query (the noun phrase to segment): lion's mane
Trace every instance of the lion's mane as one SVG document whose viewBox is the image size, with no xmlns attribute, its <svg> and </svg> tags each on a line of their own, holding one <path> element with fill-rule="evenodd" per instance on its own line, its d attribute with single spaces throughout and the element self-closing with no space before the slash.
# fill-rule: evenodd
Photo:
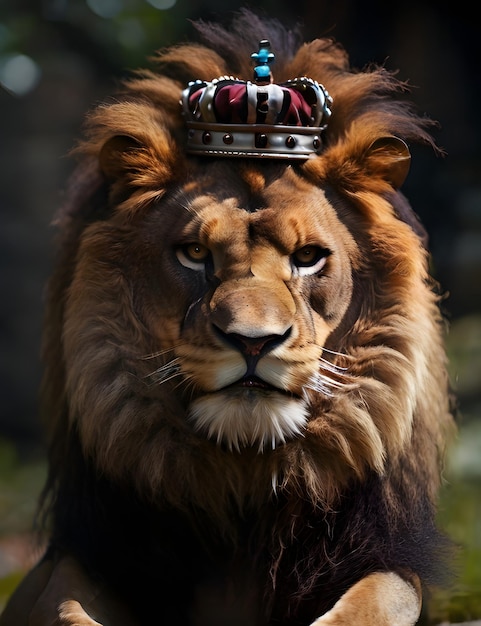
<svg viewBox="0 0 481 626">
<path fill-rule="evenodd" d="M 149 591 L 156 596 L 160 587 L 179 598 L 175 585 L 184 566 L 191 569 L 188 577 L 202 576 L 205 554 L 222 563 L 249 555 L 259 572 L 266 572 L 266 612 L 284 623 L 326 610 L 338 596 L 364 573 L 380 569 L 410 570 L 429 582 L 435 573 L 440 539 L 433 520 L 446 434 L 451 425 L 438 289 L 428 273 L 428 258 L 417 219 L 386 173 L 398 157 L 381 150 L 384 137 L 433 145 L 427 120 L 418 118 L 401 96 L 407 87 L 383 67 L 352 71 L 345 50 L 328 38 L 297 46 L 296 35 L 243 11 L 229 30 L 203 23 L 197 25 L 205 44 L 185 44 L 158 53 L 155 71 L 138 71 L 115 99 L 94 109 L 88 117 L 86 138 L 76 150 L 81 162 L 56 221 L 59 232 L 59 255 L 49 287 L 45 329 L 43 402 L 50 435 L 50 470 L 44 505 L 52 523 L 52 548 L 73 552 L 92 574 L 106 577 L 139 607 Z M 280 82 L 296 76 L 309 76 L 325 85 L 335 101 L 322 155 L 295 168 L 306 184 L 322 188 L 360 252 L 352 269 L 352 293 L 347 308 L 325 346 L 330 362 L 345 373 L 330 393 L 311 393 L 311 412 L 305 434 L 271 450 L 229 450 L 194 431 L 185 419 L 185 401 L 176 377 L 160 385 L 152 384 L 151 373 L 167 362 L 152 334 L 152 327 L 163 324 L 165 334 L 177 322 L 176 293 L 167 293 L 163 319 L 157 319 L 148 290 L 163 294 L 165 271 L 138 242 L 139 228 L 147 238 L 150 207 L 165 198 L 199 168 L 185 153 L 185 128 L 179 103 L 181 91 L 190 80 L 229 75 L 251 78 L 250 54 L 260 39 L 267 37 L 276 53 L 275 78 Z M 227 198 L 236 170 L 250 167 L 234 162 L 221 164 Z M 286 166 L 268 163 L 265 170 L 274 176 Z M 170 566 L 159 571 L 155 561 L 161 558 Z M 313 594 L 324 583 L 325 591 Z"/>
</svg>

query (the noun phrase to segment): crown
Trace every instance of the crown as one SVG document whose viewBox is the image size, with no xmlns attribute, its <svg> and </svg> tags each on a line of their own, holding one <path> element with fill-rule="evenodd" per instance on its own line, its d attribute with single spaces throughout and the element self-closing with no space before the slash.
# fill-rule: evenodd
<svg viewBox="0 0 481 626">
<path fill-rule="evenodd" d="M 255 64 L 253 81 L 243 81 L 232 76 L 222 76 L 209 82 L 198 80 L 190 82 L 182 94 L 182 106 L 188 130 L 187 151 L 193 154 L 212 156 L 306 159 L 319 153 L 322 148 L 322 135 L 331 114 L 332 99 L 323 85 L 307 77 L 296 78 L 280 84 L 274 83 L 270 66 L 274 61 L 275 56 L 270 50 L 270 42 L 265 39 L 260 41 L 258 52 L 250 55 Z"/>
</svg>

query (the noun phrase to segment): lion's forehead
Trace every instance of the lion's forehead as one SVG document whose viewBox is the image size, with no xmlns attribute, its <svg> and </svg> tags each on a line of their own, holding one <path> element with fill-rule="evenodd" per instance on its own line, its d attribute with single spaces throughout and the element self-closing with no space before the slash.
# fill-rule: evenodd
<svg viewBox="0 0 481 626">
<path fill-rule="evenodd" d="M 212 249 L 224 249 L 245 256 L 253 246 L 261 247 L 273 247 L 281 254 L 288 255 L 299 248 L 308 245 L 320 245 L 329 248 L 344 244 L 349 238 L 333 207 L 328 201 L 322 189 L 306 185 L 297 187 L 294 196 L 292 185 L 284 185 L 280 180 L 264 189 L 262 194 L 256 193 L 256 204 L 253 210 L 249 194 L 233 192 L 230 197 L 218 197 L 215 191 L 190 197 L 188 203 L 190 219 L 183 227 L 182 236 L 187 240 L 195 240 Z"/>
</svg>

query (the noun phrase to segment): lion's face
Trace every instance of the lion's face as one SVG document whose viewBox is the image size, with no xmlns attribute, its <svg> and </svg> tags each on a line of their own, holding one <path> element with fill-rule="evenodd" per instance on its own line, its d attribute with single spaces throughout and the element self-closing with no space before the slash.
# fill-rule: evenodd
<svg viewBox="0 0 481 626">
<path fill-rule="evenodd" d="M 117 370 L 117 390 L 127 368 L 141 387 L 139 395 L 177 396 L 182 426 L 231 450 L 252 446 L 260 451 L 278 446 L 290 438 L 302 436 L 311 415 L 311 395 L 331 394 L 341 376 L 324 352 L 326 341 L 345 313 L 352 296 L 352 266 L 357 263 L 358 251 L 355 242 L 322 191 L 302 179 L 289 167 L 276 168 L 280 174 L 267 181 L 260 168 L 240 168 L 236 175 L 230 165 L 220 164 L 197 171 L 194 182 L 188 181 L 152 205 L 135 227 L 95 224 L 86 231 L 79 268 L 68 313 L 67 349 L 72 393 L 78 398 L 79 379 L 86 380 L 85 364 L 95 372 L 99 350 L 105 356 L 119 341 L 119 320 L 130 316 L 122 312 L 123 300 L 131 302 L 136 319 L 128 319 L 141 331 L 142 339 L 117 347 L 125 352 L 123 361 L 116 358 L 110 374 Z M 92 429 L 91 417 L 79 408 L 86 432 Z M 103 348 L 84 336 L 93 332 L 102 335 Z M 114 319 L 104 310 L 113 305 L 119 307 Z M 122 296 L 109 294 L 109 290 L 121 286 Z M 119 245 L 125 247 L 119 258 Z"/>
<path fill-rule="evenodd" d="M 172 348 L 172 355 L 166 370 L 168 376 L 177 369 L 184 383 L 187 419 L 200 434 L 236 450 L 244 446 L 272 447 L 302 433 L 309 416 L 309 389 L 329 393 L 329 372 L 321 366 L 326 339 L 342 318 L 350 301 L 352 289 L 351 267 L 356 255 L 355 243 L 337 217 L 323 192 L 301 180 L 288 168 L 280 178 L 266 185 L 261 172 L 250 173 L 262 190 L 255 204 L 244 180 L 232 185 L 232 195 L 224 192 L 220 198 L 214 183 L 204 190 L 198 182 L 191 192 L 182 189 L 155 210 L 158 220 L 158 240 L 164 249 L 169 292 L 178 303 L 176 323 L 167 337 L 163 325 L 165 303 L 161 299 L 152 303 L 148 323 L 163 349 Z M 167 233 L 163 225 L 165 211 L 177 215 L 175 223 Z"/>
</svg>

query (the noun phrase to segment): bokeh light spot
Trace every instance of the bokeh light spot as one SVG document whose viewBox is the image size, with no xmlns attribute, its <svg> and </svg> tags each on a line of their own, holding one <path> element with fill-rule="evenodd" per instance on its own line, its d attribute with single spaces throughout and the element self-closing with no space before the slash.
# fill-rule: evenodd
<svg viewBox="0 0 481 626">
<path fill-rule="evenodd" d="M 37 63 L 28 56 L 21 54 L 15 54 L 1 58 L 0 56 L 0 83 L 8 90 L 18 96 L 23 96 L 32 90 L 39 82 L 41 75 L 41 71 Z"/>
<path fill-rule="evenodd" d="M 147 0 L 148 3 L 155 8 L 161 10 L 166 10 L 171 8 L 176 4 L 176 0 Z"/>
</svg>

